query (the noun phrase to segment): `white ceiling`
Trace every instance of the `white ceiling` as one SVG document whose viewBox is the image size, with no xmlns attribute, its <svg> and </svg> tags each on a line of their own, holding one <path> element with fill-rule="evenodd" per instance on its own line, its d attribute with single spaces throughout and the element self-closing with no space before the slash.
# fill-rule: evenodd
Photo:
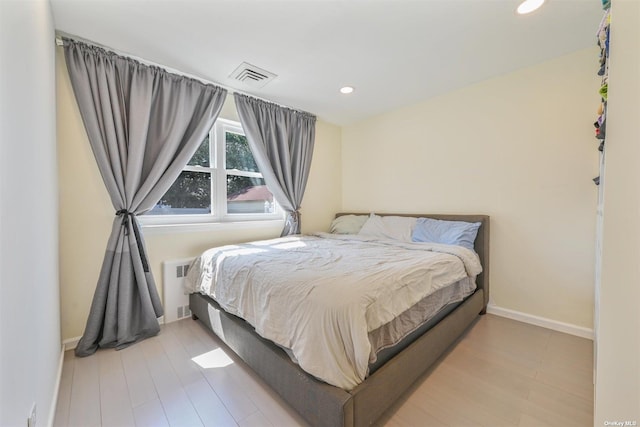
<svg viewBox="0 0 640 427">
<path fill-rule="evenodd" d="M 57 30 L 220 84 L 226 87 L 316 114 L 320 118 L 336 124 L 347 124 L 477 82 L 594 45 L 597 26 L 603 14 L 599 0 L 548 0 L 543 8 L 527 16 L 516 16 L 517 0 L 184 0 L 51 0 Z M 279 75 L 262 89 L 254 89 L 228 77 L 243 60 Z M 352 85 L 357 89 L 350 95 L 340 94 L 339 87 Z"/>
</svg>

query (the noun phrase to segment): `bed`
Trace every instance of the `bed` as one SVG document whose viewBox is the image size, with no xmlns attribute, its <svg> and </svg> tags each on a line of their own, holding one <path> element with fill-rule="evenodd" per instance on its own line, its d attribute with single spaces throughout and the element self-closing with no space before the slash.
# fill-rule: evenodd
<svg viewBox="0 0 640 427">
<path fill-rule="evenodd" d="M 322 363 L 311 359 L 307 365 L 304 354 L 292 354 L 296 346 L 287 341 L 269 340 L 262 337 L 271 336 L 269 327 L 254 319 L 246 309 L 247 304 L 230 305 L 229 301 L 236 301 L 237 294 L 225 300 L 219 289 L 217 297 L 226 309 L 209 296 L 199 292 L 190 294 L 190 306 L 193 316 L 209 328 L 313 426 L 363 426 L 372 424 L 405 392 L 486 309 L 489 295 L 489 217 L 484 215 L 378 214 L 389 219 L 418 217 L 480 224 L 473 246 L 483 270 L 475 278 L 475 289 L 461 301 L 455 301 L 440 308 L 430 320 L 404 334 L 401 340 L 389 348 L 381 345 L 369 354 L 353 356 L 354 372 L 341 376 L 324 378 L 323 374 L 308 368 Z M 303 242 L 309 245 L 323 244 L 327 236 L 318 235 Z M 233 274 L 242 276 L 256 274 L 242 267 Z M 286 245 L 300 242 L 294 239 L 282 242 Z M 364 356 L 368 356 L 368 366 L 362 367 Z M 252 325 L 234 314 L 240 314 L 251 321 Z M 315 355 L 324 345 L 311 352 L 313 357 L 323 357 Z M 353 332 L 353 342 L 359 341 L 357 332 Z M 407 244 L 414 254 L 417 245 Z M 416 295 L 410 305 L 424 296 Z M 349 237 L 344 239 L 350 245 L 354 239 Z M 374 270 L 374 262 L 365 270 Z M 301 333 L 296 329 L 292 329 L 292 335 Z M 343 213 L 335 217 L 340 217 L 354 214 Z M 266 269 L 258 275 L 269 275 Z M 238 255 L 247 248 L 239 247 Z M 422 249 L 414 256 L 423 256 Z M 234 256 L 233 262 L 242 257 Z M 332 368 L 324 371 L 340 371 Z M 323 276 L 329 275 L 325 269 Z"/>
</svg>

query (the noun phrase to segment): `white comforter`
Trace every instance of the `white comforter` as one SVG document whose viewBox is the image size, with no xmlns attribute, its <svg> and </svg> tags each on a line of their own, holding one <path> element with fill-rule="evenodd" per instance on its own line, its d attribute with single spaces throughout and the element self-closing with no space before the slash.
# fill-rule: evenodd
<svg viewBox="0 0 640 427">
<path fill-rule="evenodd" d="M 211 296 L 228 312 L 243 318 L 253 326 L 260 335 L 291 351 L 302 369 L 330 384 L 349 391 L 364 380 L 367 374 L 371 348 L 367 333 L 387 323 L 423 298 L 441 288 L 466 277 L 474 277 L 482 271 L 477 253 L 463 247 L 447 245 L 375 240 L 361 236 L 318 233 L 313 236 L 296 236 L 209 249 L 195 260 L 189 271 L 186 283 L 191 292 L 200 292 Z"/>
</svg>

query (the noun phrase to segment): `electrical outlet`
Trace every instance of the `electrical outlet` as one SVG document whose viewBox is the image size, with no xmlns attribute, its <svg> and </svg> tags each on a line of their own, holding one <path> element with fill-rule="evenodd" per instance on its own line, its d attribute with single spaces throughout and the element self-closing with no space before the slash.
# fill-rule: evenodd
<svg viewBox="0 0 640 427">
<path fill-rule="evenodd" d="M 27 421 L 27 427 L 36 427 L 36 422 L 37 420 L 36 415 L 36 411 L 37 407 L 35 401 L 32 406 L 30 414 Z"/>
</svg>

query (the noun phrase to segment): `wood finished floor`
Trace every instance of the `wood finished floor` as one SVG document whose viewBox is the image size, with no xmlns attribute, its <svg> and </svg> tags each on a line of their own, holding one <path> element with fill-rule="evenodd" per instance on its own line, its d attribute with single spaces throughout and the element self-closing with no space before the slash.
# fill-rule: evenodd
<svg viewBox="0 0 640 427">
<path fill-rule="evenodd" d="M 215 337 L 197 322 L 187 319 L 164 326 L 158 336 L 120 351 L 103 350 L 88 358 L 75 358 L 72 351 L 66 351 L 58 399 L 54 426 L 109 427 L 132 426 L 274 426 L 306 426 L 304 420 L 281 399 Z M 455 346 L 392 407 L 380 421 L 379 425 L 391 427 L 454 426 L 518 426 L 522 427 L 569 426 L 593 426 L 592 341 L 491 315 L 485 315 L 457 342 Z"/>
</svg>

